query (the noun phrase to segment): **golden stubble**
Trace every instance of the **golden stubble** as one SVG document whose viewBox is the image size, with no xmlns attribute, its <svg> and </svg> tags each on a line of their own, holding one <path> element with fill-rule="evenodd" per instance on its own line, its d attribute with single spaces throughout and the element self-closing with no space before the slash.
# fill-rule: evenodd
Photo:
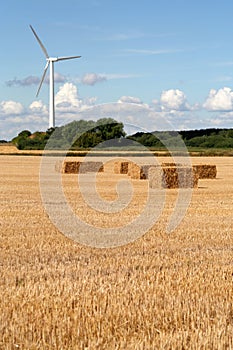
<svg viewBox="0 0 233 350">
<path fill-rule="evenodd" d="M 167 190 L 165 207 L 158 221 L 151 230 L 138 240 L 126 246 L 112 249 L 98 249 L 82 246 L 70 240 L 58 231 L 50 221 L 41 201 L 39 182 L 40 156 L 0 156 L 1 162 L 0 179 L 1 183 L 0 194 L 0 349 L 179 349 L 231 349 L 233 345 L 232 337 L 233 331 L 233 241 L 232 237 L 233 179 L 233 159 L 229 157 L 199 158 L 192 158 L 192 163 L 216 164 L 218 172 L 216 179 L 211 180 L 207 179 L 199 180 L 199 187 L 194 189 L 191 203 L 182 222 L 176 230 L 170 234 L 166 234 L 166 225 L 173 210 L 177 194 L 177 190 Z M 91 209 L 81 205 L 76 181 L 69 175 L 63 177 L 64 191 L 76 214 L 86 216 L 94 224 L 108 227 L 109 223 L 106 215 L 105 220 Z M 110 225 L 118 225 L 121 217 L 121 225 L 129 217 L 139 214 L 145 200 L 146 180 L 132 180 L 135 190 L 132 202 L 123 214 L 113 214 Z M 103 198 L 109 200 L 116 198 L 116 183 L 119 179 L 118 175 L 98 174 L 97 189 Z M 168 160 L 159 157 L 159 162 Z"/>
</svg>

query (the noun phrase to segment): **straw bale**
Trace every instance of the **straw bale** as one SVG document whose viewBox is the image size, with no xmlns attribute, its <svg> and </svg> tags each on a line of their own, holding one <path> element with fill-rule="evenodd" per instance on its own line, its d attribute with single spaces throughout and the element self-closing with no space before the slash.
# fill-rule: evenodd
<svg viewBox="0 0 233 350">
<path fill-rule="evenodd" d="M 139 165 L 132 162 L 128 167 L 128 175 L 131 176 L 132 179 L 147 179 L 148 177 L 148 170 L 151 165 Z"/>
<path fill-rule="evenodd" d="M 131 176 L 132 179 L 148 179 L 149 169 L 152 167 L 156 167 L 156 165 L 146 164 L 142 165 L 138 165 L 134 163 L 130 163 L 128 167 L 128 175 Z"/>
<path fill-rule="evenodd" d="M 142 179 L 143 177 L 142 167 L 132 162 L 130 165 L 128 173 L 128 175 L 130 175 L 132 179 Z"/>
<path fill-rule="evenodd" d="M 117 161 L 115 162 L 114 163 L 114 173 L 117 174 L 128 174 L 128 170 L 129 164 L 131 162 L 125 161 Z"/>
<path fill-rule="evenodd" d="M 79 173 L 97 172 L 102 172 L 104 171 L 104 167 L 103 162 L 97 161 L 84 161 L 86 162 L 81 162 L 80 165 L 79 169 Z"/>
<path fill-rule="evenodd" d="M 159 167 L 151 167 L 150 169 L 149 167 L 148 177 L 149 183 L 149 187 L 153 189 L 161 189 L 166 187 L 165 184 L 165 182 L 163 168 Z"/>
<path fill-rule="evenodd" d="M 67 161 L 61 162 L 63 161 L 57 161 L 55 165 L 55 170 L 62 173 L 76 174 L 80 173 L 85 174 L 83 173 L 94 172 L 103 172 L 104 168 L 103 164 L 102 162 L 86 161 L 88 162 L 71 161 Z"/>
<path fill-rule="evenodd" d="M 151 167 L 149 170 L 148 180 L 149 178 L 149 188 L 166 188 L 170 189 L 175 188 L 193 188 L 198 186 L 198 176 L 197 172 L 193 171 L 193 169 L 189 167 Z"/>
<path fill-rule="evenodd" d="M 80 165 L 80 162 L 78 161 L 64 161 L 62 165 L 61 172 L 64 173 L 74 174 L 78 174 Z"/>
<path fill-rule="evenodd" d="M 136 164 L 132 162 L 129 162 L 128 167 L 128 175 L 131 176 L 131 172 L 133 167 L 133 164 Z"/>
<path fill-rule="evenodd" d="M 197 172 L 196 171 L 196 170 L 191 167 L 177 167 L 178 179 L 178 187 L 181 188 L 197 188 L 198 186 L 198 181 L 199 177 Z"/>
<path fill-rule="evenodd" d="M 158 167 L 157 165 L 145 164 L 147 165 L 142 165 L 142 168 L 143 178 L 148 179 L 149 175 L 149 169 L 153 167 Z"/>
<path fill-rule="evenodd" d="M 200 164 L 199 165 L 195 165 L 193 166 L 193 170 L 194 170 L 198 173 L 199 179 L 212 179 L 216 178 L 217 174 L 217 170 L 216 165 Z"/>
</svg>

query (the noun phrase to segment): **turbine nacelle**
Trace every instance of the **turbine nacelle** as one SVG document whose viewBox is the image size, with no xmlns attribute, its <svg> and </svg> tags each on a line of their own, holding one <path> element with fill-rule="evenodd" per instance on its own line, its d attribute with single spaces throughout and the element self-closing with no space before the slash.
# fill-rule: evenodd
<svg viewBox="0 0 233 350">
<path fill-rule="evenodd" d="M 46 63 L 42 77 L 38 88 L 36 96 L 38 96 L 49 66 L 50 66 L 50 103 L 49 124 L 49 128 L 54 128 L 55 126 L 55 121 L 54 100 L 54 67 L 53 69 L 54 62 L 65 60 L 72 59 L 80 58 L 82 56 L 74 56 L 54 57 L 49 57 L 48 53 L 37 34 L 31 25 L 30 26 L 30 27 L 38 42 L 40 46 L 46 57 Z"/>
<path fill-rule="evenodd" d="M 58 57 L 50 57 L 45 59 L 50 62 L 54 62 L 58 61 Z"/>
</svg>

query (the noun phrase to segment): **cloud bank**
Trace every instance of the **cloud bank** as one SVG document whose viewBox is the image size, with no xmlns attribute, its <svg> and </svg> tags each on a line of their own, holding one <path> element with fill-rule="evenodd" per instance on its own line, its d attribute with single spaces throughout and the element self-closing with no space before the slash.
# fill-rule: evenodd
<svg viewBox="0 0 233 350">
<path fill-rule="evenodd" d="M 92 115 L 93 106 L 98 111 L 98 101 L 97 97 L 84 98 L 80 97 L 78 89 L 74 83 L 68 82 L 64 82 L 59 88 L 55 96 L 56 118 L 56 126 L 65 124 L 75 119 L 85 118 L 89 119 L 105 117 L 114 117 L 123 122 L 133 125 L 137 125 L 149 131 L 157 130 L 159 127 L 162 131 L 165 125 L 163 121 L 170 123 L 171 129 L 175 130 L 212 127 L 231 127 L 233 115 L 233 92 L 230 87 L 225 87 L 218 90 L 211 89 L 206 99 L 203 103 L 190 104 L 187 97 L 184 92 L 178 89 L 171 89 L 162 91 L 160 96 L 155 98 L 149 103 L 145 103 L 140 97 L 128 95 L 120 96 L 115 103 L 102 105 L 100 109 L 103 115 Z M 20 102 L 9 100 L 0 102 L 0 139 L 5 139 L 9 140 L 16 136 L 20 131 L 27 129 L 31 131 L 44 130 L 48 129 L 48 106 L 41 100 L 34 100 L 27 106 L 23 106 Z M 90 85 L 100 80 L 98 76 L 93 75 L 86 78 Z M 146 118 L 143 113 L 145 110 L 150 113 L 146 113 Z"/>
<path fill-rule="evenodd" d="M 203 105 L 203 107 L 209 111 L 232 111 L 233 109 L 233 92 L 231 88 L 225 87 L 218 90 L 212 89 L 210 91 L 207 99 Z"/>
</svg>

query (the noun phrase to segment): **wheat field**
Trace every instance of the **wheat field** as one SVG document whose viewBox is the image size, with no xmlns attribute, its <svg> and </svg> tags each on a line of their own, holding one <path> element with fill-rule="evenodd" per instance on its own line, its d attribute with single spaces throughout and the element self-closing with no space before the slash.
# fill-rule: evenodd
<svg viewBox="0 0 233 350">
<path fill-rule="evenodd" d="M 41 156 L 13 156 L 1 155 L 0 182 L 0 346 L 0 350 L 23 349 L 46 349 L 103 350 L 120 349 L 124 350 L 161 349 L 233 349 L 233 185 L 233 157 L 191 158 L 194 164 L 217 164 L 217 178 L 199 180 L 198 188 L 193 189 L 192 200 L 180 225 L 170 234 L 166 234 L 166 225 L 175 205 L 177 190 L 167 190 L 164 209 L 155 225 L 139 239 L 125 246 L 99 249 L 81 245 L 62 234 L 51 222 L 45 210 L 40 196 L 39 173 Z M 111 227 L 127 222 L 133 215 L 140 215 L 146 196 L 147 180 L 131 180 L 135 190 L 130 206 L 122 213 L 106 216 L 96 214 L 82 202 L 74 175 L 63 175 L 64 193 L 75 213 L 88 220 L 90 224 Z M 112 200 L 117 196 L 115 186 L 121 175 L 106 173 L 98 174 L 96 187 L 103 199 Z M 160 162 L 168 160 L 161 157 Z"/>
</svg>

